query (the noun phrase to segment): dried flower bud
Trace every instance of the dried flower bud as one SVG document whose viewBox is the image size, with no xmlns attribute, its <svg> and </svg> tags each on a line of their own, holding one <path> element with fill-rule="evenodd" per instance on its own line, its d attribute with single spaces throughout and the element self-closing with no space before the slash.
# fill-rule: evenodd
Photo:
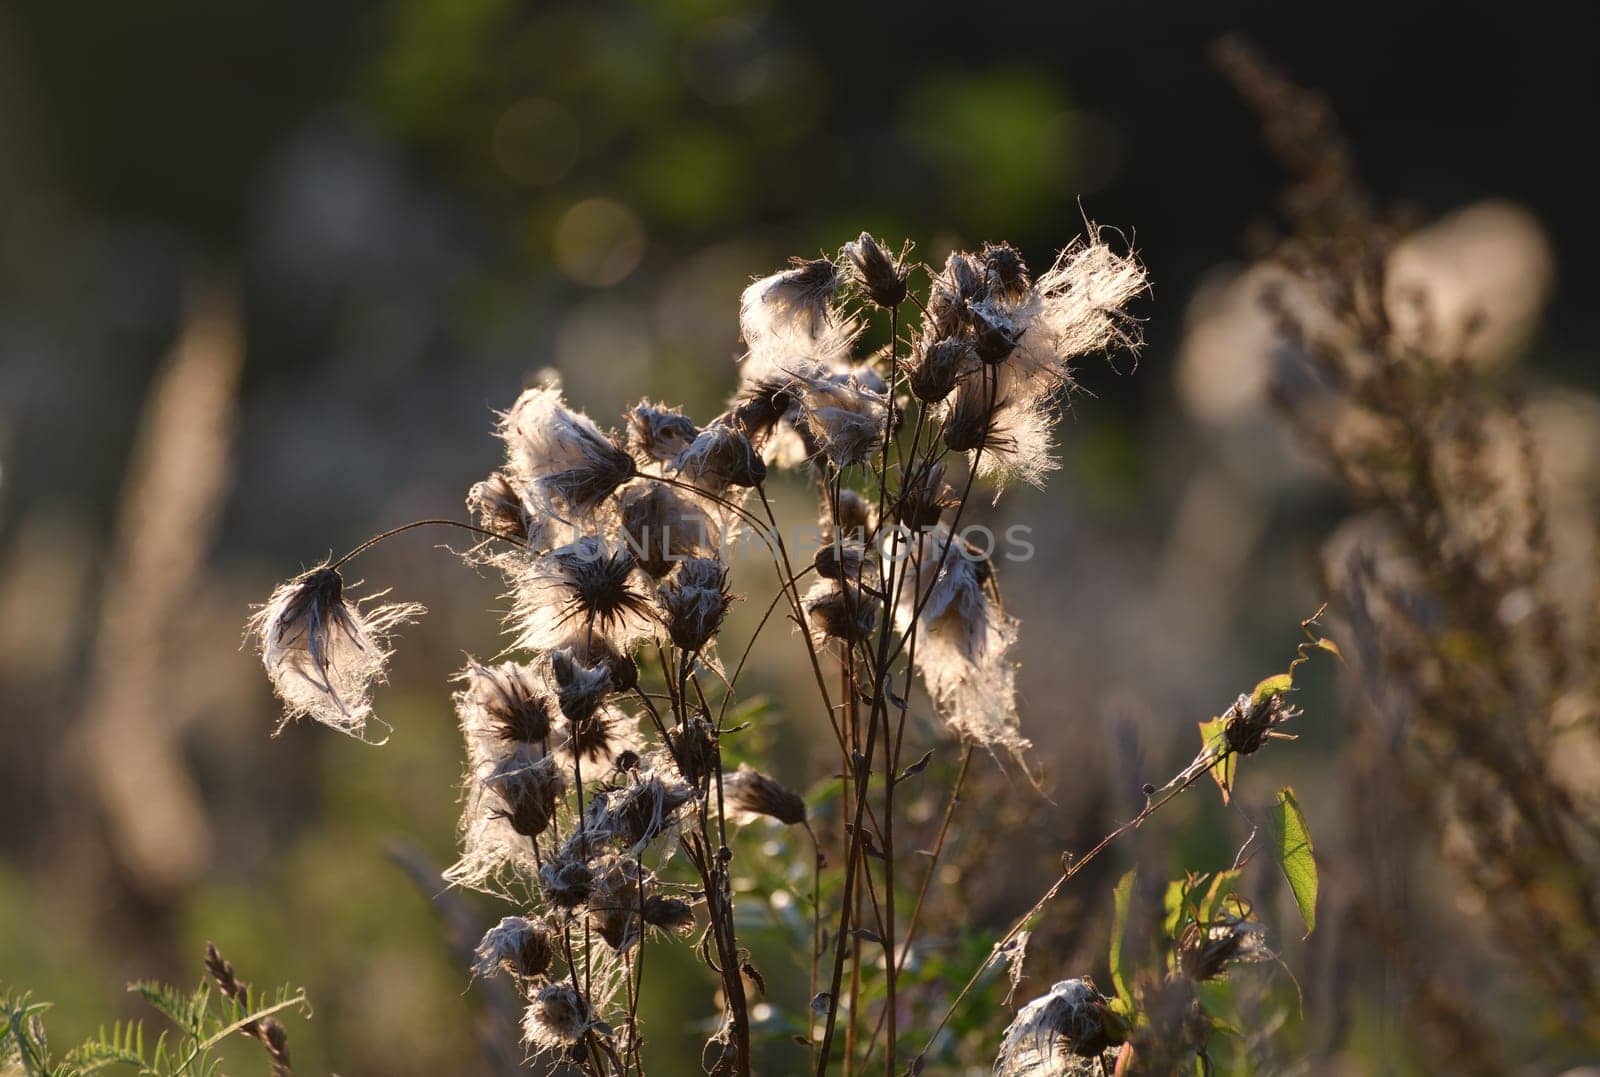
<svg viewBox="0 0 1600 1077">
<path fill-rule="evenodd" d="M 508 477 L 498 470 L 471 488 L 466 501 L 470 513 L 481 528 L 512 541 L 526 545 L 540 532 L 541 528 Z"/>
<path fill-rule="evenodd" d="M 591 717 L 604 701 L 612 689 L 610 670 L 604 665 L 588 666 L 581 663 L 572 650 L 561 647 L 550 654 L 551 671 L 558 687 L 557 695 L 561 712 L 571 723 L 582 723 Z"/>
<path fill-rule="evenodd" d="M 866 641 L 877 624 L 877 606 L 854 585 L 834 580 L 821 580 L 806 593 L 802 603 L 814 634 L 820 639 L 835 638 L 852 643 Z"/>
<path fill-rule="evenodd" d="M 667 740 L 670 753 L 681 775 L 696 788 L 700 788 L 716 768 L 718 752 L 714 727 L 706 719 L 691 716 L 686 722 L 667 730 Z"/>
<path fill-rule="evenodd" d="M 855 278 L 872 302 L 885 309 L 898 306 L 906 298 L 909 270 L 903 263 L 903 257 L 892 256 L 870 233 L 862 232 L 857 240 L 844 246 L 841 252 L 842 259 L 848 263 Z"/>
<path fill-rule="evenodd" d="M 963 252 L 954 252 L 949 255 L 942 271 L 932 281 L 925 313 L 924 330 L 929 339 L 940 340 L 956 336 L 969 324 L 971 305 L 987 298 L 987 271 L 973 255 Z"/>
<path fill-rule="evenodd" d="M 517 833 L 529 838 L 542 834 L 554 817 L 557 803 L 565 789 L 564 779 L 548 758 L 537 757 L 523 748 L 499 761 L 484 781 L 484 786 L 498 796 L 505 806 L 492 814 L 506 820 Z"/>
<path fill-rule="evenodd" d="M 519 980 L 533 979 L 542 975 L 550 968 L 553 953 L 552 932 L 549 926 L 541 920 L 517 916 L 508 916 L 486 932 L 475 951 L 478 958 L 472 969 L 475 976 L 488 976 L 499 968 Z"/>
<path fill-rule="evenodd" d="M 735 773 L 724 777 L 722 786 L 725 803 L 729 810 L 744 818 L 763 816 L 775 819 L 786 825 L 797 825 L 805 822 L 808 815 L 806 804 L 802 797 L 782 785 L 774 779 L 752 768 L 747 764 L 741 764 Z"/>
<path fill-rule="evenodd" d="M 1021 300 L 1028 292 L 1031 286 L 1031 280 L 1028 268 L 1020 252 L 1008 243 L 992 244 L 987 242 L 982 249 L 979 256 L 984 266 L 989 290 L 991 295 L 1013 303 Z"/>
<path fill-rule="evenodd" d="M 323 564 L 276 588 L 266 605 L 251 618 L 247 629 L 258 638 L 263 664 L 286 710 L 278 728 L 303 715 L 359 739 L 372 715 L 371 698 L 374 685 L 382 681 L 389 652 L 386 644 L 392 631 L 424 611 L 416 604 L 384 604 L 363 611 L 345 597 L 343 577 L 333 568 Z"/>
<path fill-rule="evenodd" d="M 996 1059 L 994 1073 L 998 1077 L 1079 1072 L 1078 1059 L 1098 1057 L 1111 1046 L 1122 1041 L 1123 1036 L 1114 1017 L 1107 1012 L 1107 1001 L 1095 988 L 1091 979 L 1086 978 L 1057 982 L 1049 993 L 1023 1006 L 1007 1029 Z"/>
<path fill-rule="evenodd" d="M 918 400 L 931 404 L 942 402 L 953 392 L 959 379 L 978 364 L 979 358 L 970 341 L 965 338 L 950 338 L 942 340 L 922 341 L 907 368 L 907 377 L 912 393 Z"/>
<path fill-rule="evenodd" d="M 706 558 L 697 558 L 682 562 L 673 577 L 660 588 L 660 601 L 665 612 L 668 631 L 674 644 L 685 651 L 694 652 L 701 650 L 719 631 L 731 601 L 727 588 L 727 569 L 719 560 Z"/>
<path fill-rule="evenodd" d="M 693 422 L 681 413 L 680 409 L 655 405 L 643 400 L 627 414 L 629 448 L 640 462 L 671 463 L 695 438 L 700 432 Z"/>
<path fill-rule="evenodd" d="M 530 1002 L 523 1019 L 523 1041 L 536 1053 L 561 1051 L 580 1042 L 593 1026 L 589 1005 L 571 984 L 564 980 L 549 983 L 539 989 Z"/>
<path fill-rule="evenodd" d="M 1254 703 L 1249 695 L 1242 693 L 1224 715 L 1224 739 L 1227 748 L 1240 756 L 1253 754 L 1272 733 L 1275 727 L 1297 717 L 1301 711 L 1288 704 L 1284 696 L 1274 695 Z"/>
<path fill-rule="evenodd" d="M 766 466 L 748 438 L 730 427 L 714 425 L 701 432 L 692 445 L 677 458 L 675 466 L 685 479 L 713 493 L 720 493 L 730 486 L 752 487 L 762 483 L 766 474 Z"/>
<path fill-rule="evenodd" d="M 822 545 L 814 555 L 813 564 L 819 576 L 824 579 L 857 582 L 861 579 L 866 568 L 864 547 L 861 542 L 853 539 L 840 539 L 835 536 L 835 540 Z"/>
</svg>

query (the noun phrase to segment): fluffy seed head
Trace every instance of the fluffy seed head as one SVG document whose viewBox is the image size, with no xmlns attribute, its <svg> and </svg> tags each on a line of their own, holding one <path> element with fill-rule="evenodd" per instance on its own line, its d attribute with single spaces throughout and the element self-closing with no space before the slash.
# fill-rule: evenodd
<svg viewBox="0 0 1600 1077">
<path fill-rule="evenodd" d="M 594 773 L 594 767 L 614 767 L 618 761 L 631 753 L 637 755 L 640 745 L 637 723 L 615 707 L 601 706 L 581 721 L 566 721 L 559 724 L 552 738 L 551 750 L 569 770 L 577 762 L 581 762 L 586 774 Z"/>
<path fill-rule="evenodd" d="M 628 949 L 638 942 L 642 933 L 641 889 L 648 890 L 655 878 L 647 871 L 642 872 L 636 859 L 607 854 L 594 864 L 591 887 L 587 899 L 587 915 L 589 921 L 608 945 L 619 952 Z"/>
<path fill-rule="evenodd" d="M 980 360 L 970 340 L 962 336 L 936 340 L 922 339 L 907 368 L 908 383 L 914 396 L 925 403 L 936 404 L 946 399 L 954 390 L 961 377 L 975 368 Z"/>
<path fill-rule="evenodd" d="M 747 764 L 742 764 L 734 774 L 725 776 L 723 782 L 723 794 L 727 809 L 746 819 L 762 816 L 778 820 L 785 825 L 799 825 L 807 820 L 807 807 L 803 798 L 771 777 L 753 769 Z"/>
<path fill-rule="evenodd" d="M 855 280 L 873 303 L 885 309 L 898 306 L 906 298 L 909 269 L 904 265 L 903 255 L 899 257 L 890 254 L 870 233 L 862 232 L 856 241 L 843 245 L 841 259 L 847 263 Z"/>
<path fill-rule="evenodd" d="M 890 404 L 887 394 L 876 386 L 882 386 L 882 379 L 864 369 L 858 371 L 797 377 L 794 384 L 800 416 L 806 429 L 812 434 L 832 465 L 839 469 L 868 462 L 882 444 L 890 414 Z"/>
<path fill-rule="evenodd" d="M 643 918 L 646 925 L 674 934 L 685 935 L 692 933 L 695 925 L 695 918 L 692 906 L 684 900 L 657 895 L 651 895 L 646 898 L 643 910 Z"/>
<path fill-rule="evenodd" d="M 471 487 L 466 502 L 470 513 L 480 527 L 504 538 L 525 545 L 534 544 L 541 536 L 542 524 L 530 510 L 506 474 L 498 471 Z"/>
<path fill-rule="evenodd" d="M 679 772 L 693 787 L 701 788 L 715 770 L 717 757 L 716 735 L 713 726 L 703 718 L 692 716 L 685 722 L 668 730 L 667 739 L 670 753 Z"/>
<path fill-rule="evenodd" d="M 1274 956 L 1264 943 L 1265 929 L 1262 925 L 1234 912 L 1225 912 L 1211 923 L 1206 925 L 1190 920 L 1181 934 L 1178 946 L 1178 962 L 1184 974 L 1197 981 L 1220 979 L 1232 963 L 1250 963 L 1271 960 Z"/>
<path fill-rule="evenodd" d="M 717 548 L 720 543 L 720 528 L 693 497 L 676 488 L 657 482 L 643 481 L 626 487 L 619 499 L 621 538 L 646 574 L 658 580 L 664 577 L 682 560 Z"/>
<path fill-rule="evenodd" d="M 519 981 L 542 976 L 550 967 L 553 954 L 552 932 L 548 924 L 538 919 L 508 915 L 486 933 L 475 950 L 478 959 L 473 966 L 474 976 L 488 976 L 501 969 Z"/>
<path fill-rule="evenodd" d="M 505 744 L 538 742 L 548 738 L 554 709 L 549 695 L 531 668 L 515 662 L 507 662 L 491 667 L 471 659 L 457 679 L 464 685 L 457 702 L 458 708 L 476 707 L 481 714 L 482 729 Z"/>
<path fill-rule="evenodd" d="M 650 633 L 654 622 L 646 595 L 636 588 L 636 561 L 626 549 L 611 550 L 598 535 L 589 535 L 554 550 L 518 571 L 513 581 L 515 601 L 511 622 L 518 631 L 517 646 L 533 650 L 550 650 L 571 635 L 592 632 L 602 636 L 619 649 Z"/>
<path fill-rule="evenodd" d="M 746 436 L 727 426 L 713 425 L 700 433 L 692 444 L 677 457 L 674 465 L 684 479 L 713 494 L 720 494 L 731 486 L 752 487 L 763 482 L 767 467 Z"/>
<path fill-rule="evenodd" d="M 323 564 L 278 587 L 265 605 L 250 620 L 248 629 L 256 638 L 267 673 L 285 708 L 277 730 L 296 718 L 307 717 L 359 739 L 364 737 L 366 722 L 372 718 L 372 688 L 384 679 L 389 637 L 395 628 L 416 618 L 424 609 L 416 604 L 383 604 L 363 610 L 346 598 L 344 580 L 334 568 Z"/>
<path fill-rule="evenodd" d="M 740 325 L 746 343 L 754 349 L 771 337 L 817 337 L 823 333 L 832 317 L 829 304 L 840 283 L 837 268 L 827 258 L 808 261 L 796 260 L 790 269 L 757 280 L 746 289 L 741 298 Z"/>
<path fill-rule="evenodd" d="M 686 782 L 658 773 L 639 774 L 635 771 L 621 787 L 598 793 L 591 803 L 587 828 L 599 838 L 615 841 L 629 855 L 635 854 L 672 826 L 681 808 L 693 799 L 694 793 Z"/>
<path fill-rule="evenodd" d="M 581 1041 L 592 1026 L 591 1014 L 587 1003 L 571 984 L 563 980 L 546 984 L 535 993 L 523 1017 L 523 1041 L 536 1053 L 561 1051 Z"/>
<path fill-rule="evenodd" d="M 557 803 L 565 787 L 564 779 L 548 757 L 536 757 L 526 749 L 521 749 L 499 762 L 484 781 L 485 786 L 497 796 L 502 806 L 494 812 L 523 837 L 533 838 L 545 832 L 554 816 Z"/>
<path fill-rule="evenodd" d="M 1029 270 L 1020 252 L 1008 243 L 993 244 L 987 242 L 980 252 L 979 257 L 985 269 L 989 293 L 1002 301 L 1016 302 L 1026 295 L 1031 285 Z"/>
<path fill-rule="evenodd" d="M 526 390 L 501 418 L 499 432 L 507 447 L 508 465 L 515 478 L 542 498 L 552 516 L 580 520 L 589 518 L 616 488 L 633 476 L 637 467 L 632 456 L 601 432 L 589 418 L 564 406 L 559 389 L 542 387 Z"/>
</svg>

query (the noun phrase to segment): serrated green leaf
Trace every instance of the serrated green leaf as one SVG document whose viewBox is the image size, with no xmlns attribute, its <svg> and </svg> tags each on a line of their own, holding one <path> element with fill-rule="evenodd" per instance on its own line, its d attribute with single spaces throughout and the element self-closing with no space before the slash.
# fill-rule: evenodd
<svg viewBox="0 0 1600 1077">
<path fill-rule="evenodd" d="M 1318 889 L 1318 877 L 1311 839 L 1305 819 L 1291 787 L 1284 787 L 1278 794 L 1271 813 L 1275 852 L 1281 869 L 1292 891 L 1309 936 L 1315 926 L 1315 907 Z"/>
<path fill-rule="evenodd" d="M 1133 869 L 1121 877 L 1114 890 L 1114 911 L 1109 958 L 1110 974 L 1117 998 L 1131 1004 L 1132 995 L 1126 971 L 1124 950 L 1126 930 L 1135 874 Z"/>
</svg>

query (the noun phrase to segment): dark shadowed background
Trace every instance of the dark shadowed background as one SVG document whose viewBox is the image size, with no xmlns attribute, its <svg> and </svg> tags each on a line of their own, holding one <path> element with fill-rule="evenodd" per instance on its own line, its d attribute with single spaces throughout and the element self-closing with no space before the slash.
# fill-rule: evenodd
<svg viewBox="0 0 1600 1077">
<path fill-rule="evenodd" d="M 1037 853 L 1012 857 L 973 916 L 1002 924 L 1052 877 L 1057 849 L 1082 847 L 1194 750 L 1192 726 L 1288 659 L 1320 591 L 1309 562 L 1345 511 L 1312 462 L 1296 456 L 1260 390 L 1258 341 L 1217 312 L 1283 182 L 1250 115 L 1206 60 L 1215 36 L 1236 31 L 1334 104 L 1370 185 L 1427 221 L 1491 201 L 1435 250 L 1440 274 L 1488 272 L 1511 307 L 1489 364 L 1552 390 L 1593 464 L 1598 212 L 1594 195 L 1597 9 L 1580 3 L 1307 5 L 1084 2 L 998 5 L 671 2 L 539 4 L 470 0 L 89 3 L 17 0 L 0 11 L 0 978 L 57 1001 L 51 1024 L 64 1044 L 134 1007 L 121 988 L 136 975 L 193 980 L 208 937 L 255 979 L 306 985 L 318 1014 L 291 1031 L 303 1072 L 448 1073 L 472 1056 L 466 974 L 448 955 L 426 899 L 389 859 L 397 839 L 444 863 L 452 856 L 459 749 L 444 682 L 464 651 L 493 652 L 498 590 L 420 537 L 373 554 L 362 572 L 432 611 L 405 637 L 380 709 L 395 731 L 379 750 L 306 726 L 269 739 L 278 711 L 240 632 L 250 604 L 301 567 L 411 516 L 459 514 L 465 490 L 497 462 L 491 415 L 544 367 L 604 426 L 646 393 L 708 417 L 734 384 L 739 289 L 790 255 L 832 251 L 865 227 L 938 262 L 951 247 L 1009 238 L 1039 267 L 1092 220 L 1124 231 L 1150 267 L 1154 293 L 1136 305 L 1149 343 L 1137 367 L 1091 362 L 1061 434 L 1063 469 L 1044 493 L 1009 493 L 991 519 L 1034 527 L 1036 559 L 1002 569 L 1022 630 L 1024 722 L 1055 793 L 1033 813 Z M 1303 946 L 1290 937 L 1283 951 L 1305 977 L 1313 1040 L 1351 1073 L 1379 1054 L 1405 1072 L 1404 1033 L 1385 1022 L 1382 975 L 1357 938 Z M 1339 691 L 1325 674 L 1307 690 L 1305 740 L 1268 764 L 1339 844 Z M 774 635 L 755 653 L 791 782 L 815 782 L 829 765 L 810 728 L 783 712 L 790 642 Z M 710 1013 L 711 982 L 687 965 L 646 1010 L 665 1072 L 696 1072 L 684 1023 Z M 1204 830 L 1227 817 L 1197 797 L 1166 825 L 1175 869 L 1232 855 Z M 1104 918 L 1111 868 L 1084 881 L 1071 915 Z M 1034 982 L 1066 977 L 1075 951 L 1039 961 Z M 1469 992 L 1499 994 L 1492 966 L 1475 966 Z M 1075 943 L 1092 963 L 1104 949 L 1090 930 Z"/>
</svg>

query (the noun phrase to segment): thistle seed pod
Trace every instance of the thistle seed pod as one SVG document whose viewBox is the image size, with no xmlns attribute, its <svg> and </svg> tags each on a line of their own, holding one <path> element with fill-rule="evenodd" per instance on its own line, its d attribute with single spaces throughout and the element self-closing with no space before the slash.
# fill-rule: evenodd
<svg viewBox="0 0 1600 1077">
<path fill-rule="evenodd" d="M 523 749 L 498 762 L 484 781 L 484 785 L 498 797 L 505 806 L 492 814 L 505 820 L 517 833 L 528 838 L 535 838 L 546 830 L 554 817 L 557 803 L 565 790 L 564 779 L 548 757 L 536 757 Z"/>
<path fill-rule="evenodd" d="M 897 519 L 904 526 L 914 532 L 925 531 L 938 525 L 946 509 L 954 507 L 957 502 L 952 496 L 953 491 L 945 479 L 945 466 L 940 462 L 907 479 L 907 484 L 901 490 L 895 504 Z"/>
<path fill-rule="evenodd" d="M 526 546 L 535 541 L 542 531 L 542 527 L 506 475 L 497 471 L 471 488 L 466 501 L 469 512 L 480 527 L 504 538 Z"/>
<path fill-rule="evenodd" d="M 949 338 L 941 340 L 922 340 L 908 365 L 907 375 L 912 394 L 923 403 L 937 404 L 949 397 L 962 377 L 977 366 L 980 360 L 970 340 L 963 338 Z"/>
<path fill-rule="evenodd" d="M 1028 268 L 1020 252 L 1008 243 L 993 244 L 986 242 L 978 255 L 985 269 L 989 292 L 992 296 L 1010 303 L 1016 303 L 1026 296 L 1031 286 L 1031 280 Z"/>
<path fill-rule="evenodd" d="M 675 467 L 686 480 L 714 494 L 720 494 L 731 486 L 752 487 L 760 484 L 766 476 L 766 466 L 746 436 L 729 427 L 714 425 L 701 432 L 694 442 L 675 460 Z"/>
<path fill-rule="evenodd" d="M 850 267 L 853 276 L 870 300 L 879 307 L 887 309 L 898 306 L 906 298 L 909 270 L 904 264 L 903 256 L 897 257 L 890 254 L 871 234 L 863 231 L 855 242 L 845 244 L 841 251 L 841 257 Z"/>
<path fill-rule="evenodd" d="M 802 604 L 814 635 L 819 639 L 835 638 L 850 643 L 862 642 L 869 638 L 877 623 L 877 605 L 852 584 L 831 580 L 820 580 L 805 595 Z"/>
<path fill-rule="evenodd" d="M 1232 913 L 1225 913 L 1207 926 L 1191 920 L 1185 927 L 1179 939 L 1178 950 L 1179 965 L 1184 974 L 1197 981 L 1206 981 L 1220 978 L 1231 963 L 1251 963 L 1270 960 L 1275 956 L 1264 944 L 1265 928 L 1261 924 Z"/>
<path fill-rule="evenodd" d="M 643 919 L 646 925 L 674 934 L 685 935 L 692 933 L 695 925 L 695 918 L 692 906 L 687 902 L 680 899 L 666 897 L 659 895 L 651 895 L 646 898 L 643 909 Z"/>
<path fill-rule="evenodd" d="M 546 984 L 535 993 L 523 1017 L 523 1040 L 535 1053 L 558 1052 L 580 1042 L 593 1026 L 589 1005 L 571 984 L 564 980 Z"/>
<path fill-rule="evenodd" d="M 798 337 L 815 338 L 824 333 L 831 319 L 829 304 L 840 283 L 837 267 L 827 259 L 806 261 L 797 259 L 789 269 L 755 281 L 746 289 L 741 298 L 740 323 L 742 335 L 749 346 L 758 347 L 768 338 Z"/>
<path fill-rule="evenodd" d="M 599 535 L 588 535 L 550 552 L 518 571 L 513 580 L 515 602 L 511 623 L 519 632 L 517 647 L 543 651 L 558 646 L 571 635 L 590 632 L 604 637 L 618 650 L 650 632 L 654 623 L 648 599 L 635 587 L 637 562 L 627 550 L 610 551 Z"/>
<path fill-rule="evenodd" d="M 703 718 L 690 717 L 686 722 L 667 731 L 668 749 L 682 777 L 696 788 L 702 788 L 715 770 L 717 762 L 717 747 L 714 727 Z"/>
<path fill-rule="evenodd" d="M 641 463 L 670 463 L 693 441 L 700 431 L 679 409 L 654 404 L 642 399 L 627 415 L 629 449 Z"/>
<path fill-rule="evenodd" d="M 518 916 L 507 916 L 486 933 L 475 950 L 478 959 L 472 969 L 475 976 L 488 976 L 500 969 L 518 980 L 529 980 L 541 976 L 550 968 L 553 952 L 551 927 L 541 920 Z"/>
<path fill-rule="evenodd" d="M 415 619 L 424 609 L 416 604 L 383 604 L 364 611 L 345 597 L 343 579 L 335 569 L 323 564 L 278 587 L 247 625 L 260 647 L 263 664 L 285 709 L 277 731 L 296 718 L 306 717 L 360 739 L 372 714 L 371 698 L 374 686 L 384 679 L 389 650 L 386 643 L 395 628 Z"/>
<path fill-rule="evenodd" d="M 713 639 L 720 629 L 731 601 L 727 588 L 727 568 L 716 559 L 697 558 L 683 562 L 670 580 L 661 587 L 660 598 L 669 634 L 675 645 L 688 652 L 697 652 Z"/>
<path fill-rule="evenodd" d="M 470 659 L 468 666 L 457 678 L 464 684 L 463 699 L 458 699 L 458 705 L 476 707 L 482 715 L 483 727 L 500 741 L 510 744 L 541 742 L 549 736 L 552 717 L 552 701 L 537 677 L 529 667 L 513 662 L 506 662 L 490 668 Z"/>
<path fill-rule="evenodd" d="M 724 776 L 722 789 L 724 800 L 728 810 L 745 819 L 764 817 L 775 819 L 785 825 L 796 825 L 804 823 L 808 817 L 807 806 L 804 799 L 774 779 L 752 768 L 747 764 L 741 764 L 735 774 Z"/>
<path fill-rule="evenodd" d="M 526 390 L 501 418 L 500 434 L 507 447 L 509 464 L 516 478 L 545 498 L 553 515 L 564 513 L 581 520 L 589 518 L 611 493 L 636 473 L 634 458 L 602 433 L 589 418 L 565 407 L 558 388 L 536 388 Z"/>
<path fill-rule="evenodd" d="M 681 561 L 700 552 L 714 550 L 720 545 L 720 530 L 710 517 L 691 496 L 670 486 L 646 481 L 629 486 L 620 497 L 620 533 L 627 547 L 646 574 L 658 580 L 667 575 Z"/>
<path fill-rule="evenodd" d="M 862 543 L 853 539 L 841 539 L 836 536 L 834 540 L 821 546 L 813 557 L 813 566 L 822 579 L 859 582 L 866 571 L 865 552 Z"/>
</svg>

